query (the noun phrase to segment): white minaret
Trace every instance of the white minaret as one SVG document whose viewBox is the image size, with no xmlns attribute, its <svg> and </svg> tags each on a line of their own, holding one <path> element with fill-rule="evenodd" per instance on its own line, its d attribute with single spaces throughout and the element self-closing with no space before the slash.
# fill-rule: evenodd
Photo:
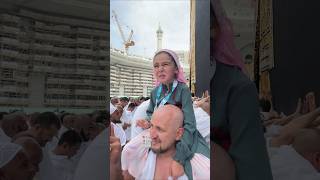
<svg viewBox="0 0 320 180">
<path fill-rule="evenodd" d="M 162 39 L 163 31 L 161 29 L 160 24 L 159 22 L 159 26 L 158 29 L 156 33 L 157 33 L 157 50 L 163 49 L 162 48 Z"/>
</svg>

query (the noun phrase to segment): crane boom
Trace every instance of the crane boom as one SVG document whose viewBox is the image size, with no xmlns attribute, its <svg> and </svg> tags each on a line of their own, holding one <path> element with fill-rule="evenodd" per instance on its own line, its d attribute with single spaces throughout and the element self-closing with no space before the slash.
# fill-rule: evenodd
<svg viewBox="0 0 320 180">
<path fill-rule="evenodd" d="M 117 15 L 113 9 L 112 11 L 113 15 L 117 25 L 120 32 L 121 38 L 122 36 L 123 43 L 125 43 L 126 42 L 125 37 L 119 22 L 117 16 Z"/>
<path fill-rule="evenodd" d="M 122 39 L 123 41 L 123 43 L 125 50 L 126 55 L 128 52 L 129 46 L 133 46 L 135 45 L 134 41 L 130 40 L 132 39 L 133 31 L 132 29 L 127 40 L 126 39 L 124 35 L 123 31 L 118 19 L 116 12 L 113 10 L 112 9 L 113 16 L 114 18 L 120 33 Z"/>
<path fill-rule="evenodd" d="M 133 34 L 133 30 L 131 30 L 130 34 L 127 41 L 125 42 L 130 42 Z"/>
</svg>

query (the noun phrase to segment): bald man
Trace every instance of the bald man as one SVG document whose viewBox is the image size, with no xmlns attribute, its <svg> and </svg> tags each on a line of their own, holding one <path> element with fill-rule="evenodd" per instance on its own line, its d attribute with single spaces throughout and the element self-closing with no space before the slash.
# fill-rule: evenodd
<svg viewBox="0 0 320 180">
<path fill-rule="evenodd" d="M 144 131 L 135 138 L 133 139 L 124 147 L 121 160 L 123 173 L 125 179 L 167 179 L 172 177 L 171 170 L 171 164 L 173 161 L 173 157 L 176 152 L 176 148 L 175 146 L 176 142 L 180 140 L 184 132 L 183 126 L 183 114 L 180 108 L 173 105 L 165 105 L 165 106 L 158 108 L 154 113 L 151 120 L 151 128 Z M 193 180 L 203 180 L 210 179 L 210 159 L 209 159 L 201 154 L 196 153 L 190 161 L 192 169 Z M 181 179 L 187 179 L 187 177 L 182 169 L 182 173 L 178 177 Z M 151 141 L 151 146 L 148 148 L 148 140 L 148 136 Z M 144 145 L 141 143 L 144 141 Z"/>
<path fill-rule="evenodd" d="M 25 151 L 28 158 L 30 162 L 34 167 L 37 173 L 39 170 L 39 165 L 43 158 L 42 150 L 41 147 L 36 140 L 30 137 L 20 137 L 13 142 L 16 144 L 18 144 L 22 146 Z"/>
</svg>

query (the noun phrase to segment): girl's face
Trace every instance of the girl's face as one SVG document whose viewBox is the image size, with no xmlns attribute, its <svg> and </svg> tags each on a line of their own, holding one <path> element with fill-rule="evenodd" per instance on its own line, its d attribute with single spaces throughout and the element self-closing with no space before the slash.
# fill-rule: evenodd
<svg viewBox="0 0 320 180">
<path fill-rule="evenodd" d="M 165 84 L 167 85 L 173 82 L 176 77 L 176 75 L 178 72 L 178 70 L 176 66 L 174 61 L 172 59 L 168 54 L 163 52 L 164 53 L 158 53 L 160 54 L 156 55 L 153 61 L 153 65 L 154 69 L 153 70 L 156 78 L 161 84 Z"/>
</svg>

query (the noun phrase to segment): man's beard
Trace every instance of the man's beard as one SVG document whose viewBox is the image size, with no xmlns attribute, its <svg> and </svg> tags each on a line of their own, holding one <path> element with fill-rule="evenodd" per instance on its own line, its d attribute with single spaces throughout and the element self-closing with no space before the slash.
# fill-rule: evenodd
<svg viewBox="0 0 320 180">
<path fill-rule="evenodd" d="M 151 146 L 151 150 L 156 154 L 160 154 L 164 153 L 168 151 L 168 148 L 165 149 L 161 147 L 161 144 L 159 149 L 153 149 Z"/>
</svg>

